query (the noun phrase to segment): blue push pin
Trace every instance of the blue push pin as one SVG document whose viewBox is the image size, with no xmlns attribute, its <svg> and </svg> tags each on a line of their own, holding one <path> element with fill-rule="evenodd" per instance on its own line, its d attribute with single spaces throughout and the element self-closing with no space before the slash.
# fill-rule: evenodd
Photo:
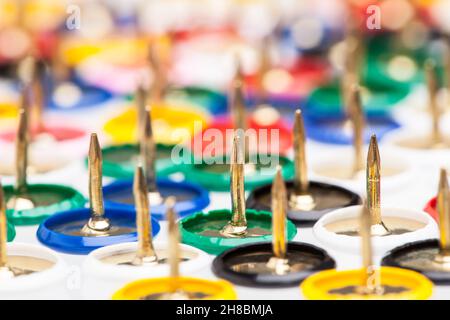
<svg viewBox="0 0 450 320">
<path fill-rule="evenodd" d="M 45 220 L 39 227 L 36 235 L 41 243 L 55 250 L 71 254 L 86 254 L 91 251 L 107 245 L 111 245 L 120 243 L 137 241 L 136 220 L 136 211 L 124 210 L 113 208 L 105 208 L 103 199 L 102 184 L 102 156 L 97 136 L 94 132 L 91 136 L 89 152 L 89 190 L 90 208 L 84 208 L 67 211 L 56 214 Z M 154 218 L 151 222 L 152 226 L 153 235 L 157 234 L 160 228 L 159 224 Z"/>
<path fill-rule="evenodd" d="M 159 220 L 164 219 L 165 212 L 164 199 L 170 196 L 175 196 L 178 200 L 175 206 L 175 210 L 179 212 L 179 216 L 182 217 L 202 210 L 208 206 L 210 202 L 208 192 L 204 189 L 194 184 L 183 182 L 176 182 L 166 179 L 156 179 L 155 167 L 156 151 L 152 133 L 150 109 L 146 108 L 143 123 L 141 127 L 140 154 L 147 180 L 149 201 L 151 205 L 151 213 Z M 105 199 L 105 203 L 108 207 L 123 210 L 135 211 L 134 200 L 132 190 L 132 180 L 119 180 L 107 186 L 103 189 Z"/>
</svg>

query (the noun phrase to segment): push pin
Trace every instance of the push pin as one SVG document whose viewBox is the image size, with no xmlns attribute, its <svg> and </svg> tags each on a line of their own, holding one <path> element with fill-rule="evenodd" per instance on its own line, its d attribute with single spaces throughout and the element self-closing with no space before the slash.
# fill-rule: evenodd
<svg viewBox="0 0 450 320">
<path fill-rule="evenodd" d="M 286 229 L 287 225 L 287 193 L 284 181 L 281 174 L 281 167 L 278 167 L 272 188 L 272 243 L 245 244 L 226 251 L 216 257 L 213 263 L 213 272 L 219 277 L 240 285 L 256 287 L 284 287 L 295 286 L 311 273 L 335 267 L 335 262 L 326 252 L 312 245 L 296 242 L 288 242 Z"/>
<path fill-rule="evenodd" d="M 364 87 L 361 87 L 360 93 L 364 100 L 365 111 L 367 115 L 367 130 L 362 131 L 364 142 L 368 142 L 370 138 L 369 132 L 375 132 L 380 139 L 389 132 L 401 126 L 389 117 L 386 105 L 390 108 L 407 96 L 410 90 L 395 90 L 383 84 L 372 85 L 361 78 L 360 82 L 360 74 L 362 55 L 362 44 L 356 35 L 348 35 L 345 41 L 344 66 L 344 71 L 339 83 L 334 83 L 320 87 L 312 91 L 306 103 L 305 114 L 305 121 L 308 128 L 308 136 L 314 140 L 325 143 L 343 145 L 351 145 L 353 140 L 351 123 L 352 117 L 350 108 L 352 91 L 352 87 L 356 83 L 363 83 Z"/>
<path fill-rule="evenodd" d="M 58 255 L 48 249 L 35 245 L 20 243 L 16 243 L 7 244 L 15 234 L 11 225 L 7 223 L 7 216 L 5 200 L 3 189 L 0 184 L 0 294 L 0 299 L 35 299 L 39 297 L 43 299 L 69 299 L 69 292 L 66 285 L 67 266 Z"/>
<path fill-rule="evenodd" d="M 286 157 L 275 154 L 254 153 L 250 148 L 250 141 L 255 142 L 252 135 L 253 130 L 247 132 L 245 101 L 242 89 L 242 80 L 238 72 L 233 83 L 233 88 L 231 96 L 230 103 L 235 132 L 238 133 L 244 146 L 244 156 L 245 158 L 244 171 L 246 178 L 245 189 L 251 190 L 262 185 L 270 183 L 273 179 L 275 172 L 274 166 L 270 162 L 277 160 L 283 167 L 283 176 L 290 179 L 293 175 L 294 169 L 294 163 Z M 196 182 L 211 191 L 228 191 L 230 184 L 230 170 L 227 164 L 229 159 L 226 155 L 219 155 L 215 157 L 203 157 L 201 163 L 195 163 L 180 167 L 187 181 Z M 229 135 L 226 135 L 226 139 L 229 139 Z"/>
<path fill-rule="evenodd" d="M 367 300 L 401 299 L 406 300 L 421 300 L 428 299 L 432 293 L 433 285 L 427 278 L 416 272 L 392 267 L 378 267 L 374 262 L 374 256 L 372 244 L 372 239 L 373 217 L 369 208 L 364 205 L 358 207 L 359 215 L 358 219 L 361 238 L 360 243 L 360 253 L 362 256 L 363 268 L 356 270 L 339 271 L 331 270 L 320 272 L 313 275 L 306 279 L 301 285 L 301 290 L 305 298 L 313 300 L 348 300 L 352 299 Z"/>
<path fill-rule="evenodd" d="M 420 211 L 395 208 L 381 208 L 381 192 L 380 188 L 381 176 L 381 161 L 377 143 L 376 136 L 372 136 L 367 157 L 366 172 L 366 182 L 367 204 L 371 220 L 371 235 L 375 237 L 374 246 L 374 250 L 377 255 L 383 254 L 388 250 L 400 244 L 409 242 L 414 239 L 420 239 L 432 237 L 437 233 L 437 226 L 433 219 L 428 215 Z M 314 226 L 313 231 L 317 239 L 327 248 L 340 251 L 343 250 L 348 253 L 357 254 L 359 249 L 359 242 L 358 238 L 361 234 L 358 216 L 360 210 L 360 206 L 352 206 L 354 207 L 343 208 L 329 213 L 321 218 Z"/>
<path fill-rule="evenodd" d="M 143 145 L 148 138 L 147 136 L 148 132 L 144 131 L 145 121 L 145 117 L 149 115 L 149 112 L 146 113 L 146 107 L 148 99 L 148 93 L 146 88 L 141 85 L 138 88 L 135 95 L 135 100 L 138 110 L 137 114 L 138 130 L 138 138 L 139 144 L 134 143 L 135 144 L 130 143 L 115 145 L 107 147 L 102 150 L 103 158 L 103 172 L 105 176 L 120 179 L 132 178 L 136 164 L 139 163 L 139 158 L 140 150 L 139 145 Z M 172 163 L 171 155 L 172 147 L 164 144 L 156 144 L 156 171 L 159 176 L 167 176 L 177 171 L 178 170 L 177 166 Z"/>
<path fill-rule="evenodd" d="M 164 97 L 168 91 L 167 77 L 165 68 L 160 64 L 160 60 L 153 46 L 149 46 L 146 70 L 152 70 L 151 78 L 154 78 L 153 85 L 150 91 L 146 93 L 145 100 L 140 99 L 138 94 L 136 103 L 138 107 L 130 107 L 123 113 L 116 117 L 109 120 L 104 126 L 104 131 L 111 137 L 114 144 L 126 144 L 135 143 L 135 132 L 140 130 L 140 122 L 142 119 L 139 109 L 150 104 L 152 107 L 152 113 L 155 137 L 155 142 L 159 144 L 170 146 L 186 142 L 195 135 L 200 132 L 201 128 L 207 126 L 210 122 L 210 112 L 201 107 L 197 101 L 188 99 L 191 92 L 187 91 L 188 98 Z M 134 169 L 134 165 L 131 169 L 131 177 Z M 143 88 L 138 88 L 138 92 L 142 89 Z M 138 76 L 134 74 L 134 79 Z"/>
<path fill-rule="evenodd" d="M 69 209 L 81 207 L 85 204 L 85 198 L 76 190 L 66 186 L 50 184 L 27 184 L 28 155 L 28 118 L 26 109 L 27 105 L 25 101 L 19 113 L 19 122 L 16 140 L 16 158 L 15 162 L 16 180 L 14 186 L 5 186 L 6 207 L 10 220 L 16 225 L 30 225 L 39 224 L 41 221 L 64 208 Z M 26 99 L 26 94 L 23 98 Z"/>
<path fill-rule="evenodd" d="M 200 133 L 194 136 L 191 143 L 191 151 L 195 157 L 202 157 L 206 158 L 210 157 L 210 136 L 207 132 L 212 129 L 218 135 L 229 138 L 229 133 L 233 130 L 239 129 L 245 132 L 251 132 L 255 140 L 249 147 L 248 154 L 286 154 L 292 145 L 290 127 L 285 121 L 281 119 L 278 113 L 268 112 L 266 108 L 261 109 L 264 113 L 259 116 L 260 120 L 255 120 L 255 114 L 248 116 L 246 114 L 246 105 L 243 80 L 242 79 L 239 62 L 237 65 L 237 69 L 234 77 L 231 83 L 231 87 L 229 97 L 229 109 L 230 115 L 226 115 L 218 117 Z M 215 154 L 222 156 L 228 153 L 231 145 L 224 138 L 219 141 L 215 141 L 214 148 Z"/>
<path fill-rule="evenodd" d="M 409 269 L 422 273 L 436 284 L 446 284 L 450 283 L 450 195 L 447 177 L 447 173 L 445 169 L 441 169 L 438 195 L 437 200 L 437 206 L 440 236 L 438 240 L 427 240 L 408 243 L 400 247 L 394 249 L 385 256 L 382 261 L 383 265 Z"/>
<path fill-rule="evenodd" d="M 61 212 L 45 220 L 39 227 L 37 234 L 38 239 L 45 245 L 59 251 L 74 254 L 86 254 L 98 248 L 105 246 L 119 243 L 135 241 L 137 237 L 134 211 L 117 209 L 109 207 L 105 208 L 102 189 L 102 156 L 97 134 L 92 133 L 89 151 L 89 208 L 85 208 L 66 211 Z M 151 219 L 152 229 L 152 234 L 157 234 L 159 230 L 159 225 L 156 220 Z"/>
<path fill-rule="evenodd" d="M 300 222 L 313 222 L 319 219 L 323 214 L 334 209 L 359 204 L 360 200 L 359 196 L 355 193 L 343 188 L 334 185 L 311 181 L 309 182 L 305 148 L 306 150 L 306 138 L 301 111 L 297 110 L 295 114 L 295 120 L 293 132 L 294 148 L 294 163 L 295 171 L 293 180 L 287 182 L 288 194 L 288 218 Z M 247 200 L 247 207 L 258 210 L 270 210 L 271 202 L 271 185 L 269 184 L 253 190 Z"/>
<path fill-rule="evenodd" d="M 240 244 L 258 242 L 271 239 L 271 212 L 265 211 L 247 210 L 245 206 L 244 173 L 244 149 L 242 144 L 238 135 L 234 135 L 233 146 L 230 169 L 231 183 L 230 187 L 231 199 L 231 210 L 216 210 L 205 213 L 199 212 L 181 221 L 181 233 L 183 243 L 189 244 L 205 251 L 211 254 L 218 254 L 226 250 L 234 247 Z M 292 239 L 296 233 L 296 227 L 290 222 L 288 222 L 288 239 Z"/>
<path fill-rule="evenodd" d="M 194 251 L 189 252 L 197 254 L 197 258 L 192 261 L 185 261 L 187 257 L 183 254 L 192 249 L 188 246 L 181 246 L 179 243 L 180 236 L 178 223 L 176 223 L 176 216 L 174 208 L 175 198 L 171 197 L 166 200 L 168 222 L 169 242 L 165 249 L 164 268 L 167 273 L 167 265 L 169 270 L 169 277 L 140 280 L 127 284 L 113 295 L 113 300 L 215 300 L 232 300 L 236 299 L 236 294 L 231 284 L 223 280 L 215 281 L 180 276 L 180 266 L 188 269 L 187 264 L 191 263 L 198 259 L 198 252 Z M 150 274 L 150 269 L 146 274 Z"/>
<path fill-rule="evenodd" d="M 147 184 L 142 167 L 137 167 L 134 179 L 133 193 L 135 198 L 137 215 L 136 220 L 138 239 L 137 243 L 133 242 L 112 245 L 95 250 L 88 255 L 83 266 L 83 284 L 83 296 L 88 299 L 109 299 L 113 293 L 130 281 L 140 279 L 164 276 L 169 268 L 168 257 L 169 245 L 165 243 L 153 243 L 150 219 L 150 211 Z M 192 273 L 206 266 L 210 260 L 206 253 L 193 247 L 185 245 L 180 245 L 180 255 L 181 259 L 180 266 L 185 273 Z M 175 198 L 170 196 L 165 202 L 170 232 L 174 232 L 177 218 L 174 210 Z M 169 238 L 173 237 L 169 233 Z"/>
<path fill-rule="evenodd" d="M 390 146 L 407 155 L 411 158 L 417 159 L 419 163 L 427 164 L 431 163 L 435 166 L 438 159 L 446 159 L 446 156 L 450 154 L 450 140 L 441 129 L 442 111 L 438 103 L 439 80 L 438 80 L 435 62 L 429 59 L 425 63 L 424 67 L 426 81 L 426 85 L 428 93 L 428 112 L 430 116 L 431 122 L 426 130 L 414 128 L 414 131 L 406 129 L 395 132 L 386 137 L 385 143 Z M 446 165 L 443 162 L 436 165 Z"/>
<path fill-rule="evenodd" d="M 174 182 L 170 180 L 156 179 L 155 164 L 155 144 L 153 138 L 153 131 L 151 126 L 150 109 L 145 110 L 144 122 L 142 129 L 142 137 L 140 141 L 140 158 L 144 166 L 144 172 L 146 176 L 149 191 L 148 195 L 150 201 L 152 213 L 157 219 L 164 219 L 165 209 L 162 201 L 170 195 L 176 194 L 180 201 L 177 202 L 176 209 L 180 216 L 184 216 L 203 209 L 209 205 L 209 197 L 208 192 L 199 186 L 190 183 L 182 182 Z M 124 210 L 134 210 L 134 202 L 132 192 L 132 181 L 128 180 L 120 180 L 109 185 L 104 188 L 104 193 L 107 204 L 112 207 Z"/>
<path fill-rule="evenodd" d="M 365 188 L 365 165 L 363 157 L 365 122 L 365 117 L 362 108 L 360 93 L 361 90 L 359 86 L 353 85 L 349 91 L 349 95 L 346 99 L 348 105 L 347 109 L 350 116 L 350 123 L 353 136 L 353 146 L 352 150 L 345 149 L 346 152 L 338 152 L 334 151 L 332 156 L 322 156 L 313 161 L 312 169 L 315 179 L 326 182 L 340 184 L 349 188 L 363 191 Z M 383 185 L 384 189 L 394 189 L 400 185 L 404 185 L 411 180 L 412 176 L 411 172 L 413 168 L 408 159 L 398 154 L 390 152 L 385 152 L 383 163 Z"/>
<path fill-rule="evenodd" d="M 19 70 L 20 78 L 23 88 L 21 94 L 22 95 L 20 108 L 25 109 L 32 116 L 29 128 L 31 173 L 42 174 L 62 168 L 75 158 L 79 157 L 82 152 L 82 146 L 85 144 L 87 136 L 83 129 L 46 123 L 43 117 L 43 113 L 46 106 L 46 97 L 44 92 L 42 74 L 45 67 L 37 62 L 33 57 L 27 57 L 20 63 Z M 13 154 L 13 143 L 16 137 L 16 131 L 5 131 L 0 136 L 0 141 L 4 144 L 5 154 L 4 162 L 2 170 L 4 174 L 12 174 L 13 161 L 12 157 L 8 158 L 8 154 Z M 52 154 L 51 159 L 42 156 Z"/>
</svg>

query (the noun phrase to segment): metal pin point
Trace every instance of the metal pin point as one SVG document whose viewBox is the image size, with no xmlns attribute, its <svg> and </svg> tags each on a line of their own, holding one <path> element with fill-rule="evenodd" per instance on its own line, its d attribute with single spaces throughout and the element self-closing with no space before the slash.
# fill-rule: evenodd
<svg viewBox="0 0 450 320">
<path fill-rule="evenodd" d="M 372 225 L 371 221 L 372 217 L 369 209 L 364 203 L 362 206 L 362 211 L 360 217 L 360 227 L 361 243 L 363 266 L 364 270 L 365 270 L 363 283 L 359 289 L 361 294 L 375 294 L 379 295 L 383 294 L 383 288 L 381 285 L 381 276 L 377 266 L 374 265 L 373 260 L 372 243 L 371 238 L 372 236 L 371 231 Z"/>
<path fill-rule="evenodd" d="M 442 142 L 442 138 L 439 127 L 440 113 L 439 107 L 437 101 L 437 96 L 439 88 L 437 76 L 435 63 L 431 60 L 427 60 L 425 63 L 425 71 L 426 81 L 429 98 L 429 111 L 432 118 L 432 144 L 438 144 Z"/>
<path fill-rule="evenodd" d="M 291 208 L 307 211 L 312 210 L 316 205 L 312 196 L 309 192 L 309 183 L 307 171 L 306 152 L 305 153 L 306 143 L 306 138 L 303 120 L 301 112 L 298 108 L 295 113 L 295 119 L 293 131 L 294 139 L 294 164 L 295 168 L 294 177 L 294 189 L 289 198 L 289 204 Z"/>
<path fill-rule="evenodd" d="M 136 209 L 136 220 L 138 239 L 138 247 L 137 254 L 132 263 L 134 265 L 153 265 L 159 261 L 153 245 L 152 236 L 152 227 L 150 221 L 150 208 L 146 180 L 143 171 L 142 166 L 138 166 L 135 171 L 133 187 L 133 191 Z"/>
<path fill-rule="evenodd" d="M 158 52 L 156 47 L 153 45 L 149 45 L 148 56 L 148 62 L 151 69 L 153 73 L 153 83 L 151 89 L 151 94 L 152 102 L 159 103 L 163 98 L 165 94 L 167 87 L 167 77 Z"/>
<path fill-rule="evenodd" d="M 272 247 L 274 256 L 268 261 L 267 266 L 275 271 L 276 274 L 286 274 L 290 268 L 287 257 L 287 241 L 286 228 L 287 206 L 287 193 L 285 183 L 283 179 L 281 166 L 277 166 L 277 170 L 272 187 L 271 193 L 272 199 Z"/>
<path fill-rule="evenodd" d="M 28 119 L 29 97 L 29 93 L 30 87 L 26 84 L 22 92 L 21 103 L 21 107 L 19 113 L 19 122 L 16 139 L 16 150 L 15 167 L 16 181 L 14 187 L 14 196 L 9 199 L 7 205 L 7 209 L 22 210 L 33 209 L 35 206 L 32 200 L 26 195 L 27 191 L 27 178 L 28 156 L 28 145 L 29 141 L 28 132 Z"/>
<path fill-rule="evenodd" d="M 353 176 L 356 176 L 358 172 L 364 169 L 363 152 L 364 139 L 365 119 L 364 114 L 362 108 L 360 92 L 360 87 L 357 85 L 353 85 L 350 91 L 349 106 L 351 110 L 351 120 L 353 128 L 353 137 L 354 157 L 353 172 Z"/>
<path fill-rule="evenodd" d="M 148 191 L 148 195 L 151 205 L 158 205 L 163 203 L 163 199 L 157 188 L 156 179 L 156 147 L 153 136 L 151 117 L 151 112 L 149 107 L 146 107 L 144 114 L 144 121 L 141 133 L 140 134 L 140 154 L 141 160 L 144 166 L 144 172 L 147 183 Z"/>
<path fill-rule="evenodd" d="M 32 80 L 31 87 L 32 85 L 33 103 L 33 115 L 34 119 L 33 122 L 33 126 L 39 133 L 44 127 L 43 114 L 45 103 L 44 89 L 43 84 L 45 68 L 42 64 L 35 60 L 34 74 L 32 76 Z"/>
<path fill-rule="evenodd" d="M 245 105 L 245 99 L 243 89 L 243 84 L 242 80 L 236 79 L 232 81 L 232 87 L 230 97 L 230 108 L 232 115 L 234 127 L 236 129 L 240 129 L 245 131 L 247 129 L 247 125 L 246 121 L 247 121 Z"/>
<path fill-rule="evenodd" d="M 371 234 L 374 236 L 381 236 L 389 234 L 390 232 L 384 224 L 381 217 L 380 192 L 380 157 L 377 140 L 375 135 L 371 136 L 367 159 L 366 176 L 367 199 L 369 214 L 370 212 L 372 226 L 371 229 Z"/>
<path fill-rule="evenodd" d="M 439 190 L 437 200 L 437 206 L 439 217 L 439 231 L 440 229 L 439 254 L 435 257 L 435 262 L 442 264 L 450 264 L 450 195 L 448 181 L 447 177 L 447 173 L 445 169 L 441 169 L 440 173 Z"/>
<path fill-rule="evenodd" d="M 91 136 L 88 157 L 89 179 L 89 197 L 91 213 L 91 217 L 85 226 L 81 230 L 82 233 L 88 236 L 102 236 L 107 235 L 111 225 L 109 219 L 103 216 L 105 215 L 102 188 L 102 157 L 100 145 L 96 133 L 92 133 Z"/>
<path fill-rule="evenodd" d="M 0 280 L 6 279 L 14 277 L 14 273 L 8 265 L 7 250 L 7 221 L 5 201 L 4 193 L 3 188 L 0 181 Z"/>
<path fill-rule="evenodd" d="M 176 198 L 172 196 L 167 198 L 165 202 L 166 210 L 166 216 L 168 221 L 169 243 L 169 257 L 168 257 L 170 269 L 170 277 L 172 281 L 173 286 L 171 291 L 174 292 L 178 289 L 177 283 L 180 276 L 179 266 L 180 260 L 180 251 L 179 240 L 180 242 L 179 226 L 177 222 L 177 217 L 176 213 L 174 209 L 176 202 Z"/>
<path fill-rule="evenodd" d="M 243 237 L 247 232 L 247 222 L 246 217 L 244 179 L 244 154 L 241 140 L 239 136 L 235 135 L 233 142 L 233 145 L 231 161 L 231 176 L 230 187 L 231 193 L 232 215 L 231 221 L 221 230 L 221 234 L 227 237 Z"/>
<path fill-rule="evenodd" d="M 143 130 L 145 122 L 145 111 L 148 99 L 148 91 L 144 86 L 143 84 L 142 84 L 138 86 L 138 87 L 135 94 L 135 101 L 137 109 L 137 117 L 138 115 L 137 124 L 138 122 L 137 128 L 138 136 Z"/>
<path fill-rule="evenodd" d="M 270 51 L 271 44 L 271 40 L 269 36 L 267 36 L 261 41 L 260 48 L 260 65 L 258 69 L 257 76 L 258 93 L 258 97 L 260 105 L 266 102 L 268 97 L 268 93 L 264 84 L 264 79 L 266 75 L 270 70 L 271 66 Z"/>
</svg>

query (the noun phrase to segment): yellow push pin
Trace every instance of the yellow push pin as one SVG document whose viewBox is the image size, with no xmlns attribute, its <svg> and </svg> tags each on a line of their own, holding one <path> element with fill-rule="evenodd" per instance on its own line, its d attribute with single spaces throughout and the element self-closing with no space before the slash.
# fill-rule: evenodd
<svg viewBox="0 0 450 320">
<path fill-rule="evenodd" d="M 231 284 L 223 280 L 215 281 L 180 276 L 179 267 L 180 262 L 179 227 L 175 216 L 176 214 L 174 210 L 175 199 L 171 197 L 165 200 L 167 210 L 166 214 L 169 222 L 169 254 L 168 258 L 170 267 L 170 276 L 165 278 L 159 278 L 140 280 L 130 283 L 118 291 L 113 296 L 113 300 L 197 300 L 201 299 L 206 300 L 232 300 L 236 299 L 236 294 Z"/>
<path fill-rule="evenodd" d="M 301 285 L 301 290 L 305 298 L 313 300 L 354 300 L 358 299 L 365 300 L 392 299 L 401 300 L 419 300 L 428 299 L 432 293 L 433 284 L 425 277 L 417 272 L 391 267 L 377 267 L 373 262 L 372 244 L 371 237 L 372 218 L 370 210 L 367 206 L 363 205 L 360 216 L 361 241 L 361 249 L 363 264 L 363 268 L 358 270 L 338 271 L 333 270 L 320 272 L 307 278 Z"/>
</svg>

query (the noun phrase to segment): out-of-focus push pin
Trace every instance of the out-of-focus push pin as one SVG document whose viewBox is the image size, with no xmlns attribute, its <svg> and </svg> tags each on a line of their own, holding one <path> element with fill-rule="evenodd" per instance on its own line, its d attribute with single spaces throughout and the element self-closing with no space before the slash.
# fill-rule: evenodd
<svg viewBox="0 0 450 320">
<path fill-rule="evenodd" d="M 19 114 L 19 123 L 16 140 L 16 164 L 15 162 L 16 180 L 14 186 L 5 186 L 6 205 L 9 217 L 14 224 L 21 225 L 29 225 L 38 224 L 44 219 L 58 211 L 81 207 L 85 204 L 85 199 L 78 191 L 66 186 L 51 184 L 27 184 L 27 177 L 29 140 L 28 131 L 28 114 L 27 116 L 28 100 L 27 89 L 24 89 L 23 104 Z"/>
<path fill-rule="evenodd" d="M 371 217 L 371 233 L 374 237 L 374 252 L 378 255 L 383 254 L 388 250 L 400 244 L 406 243 L 414 240 L 432 237 L 437 233 L 437 226 L 433 219 L 428 215 L 420 211 L 409 210 L 396 208 L 381 208 L 381 193 L 380 189 L 381 175 L 381 160 L 378 148 L 376 137 L 372 136 L 367 158 L 366 173 L 367 202 L 369 213 Z M 321 218 L 314 226 L 313 231 L 318 240 L 323 244 L 325 248 L 342 251 L 349 253 L 358 254 L 359 250 L 359 244 L 360 228 L 358 216 L 360 210 L 360 206 L 354 206 L 337 210 L 329 213 Z"/>
<path fill-rule="evenodd" d="M 145 110 L 148 99 L 148 90 L 142 85 L 136 90 L 135 97 L 135 102 L 138 110 L 137 114 L 138 130 L 138 144 L 126 143 L 127 144 L 114 145 L 102 149 L 103 157 L 103 172 L 105 176 L 112 177 L 118 179 L 131 178 L 133 175 L 135 166 L 138 163 L 140 151 L 139 144 L 143 144 L 146 138 L 143 132 L 143 127 L 145 124 Z M 156 160 L 155 169 L 159 176 L 166 176 L 177 171 L 177 166 L 173 164 L 171 157 L 171 147 L 163 144 L 156 144 Z"/>
<path fill-rule="evenodd" d="M 445 169 L 441 169 L 438 195 L 437 200 L 438 218 L 439 222 L 440 236 L 439 240 L 427 240 L 409 243 L 394 249 L 383 258 L 382 265 L 391 266 L 410 269 L 422 273 L 437 284 L 446 284 L 450 283 L 450 193 L 448 184 L 447 173 Z"/>
<path fill-rule="evenodd" d="M 233 82 L 230 97 L 230 103 L 231 115 L 234 129 L 229 132 L 238 132 L 243 143 L 245 142 L 244 149 L 245 162 L 244 169 L 246 180 L 245 187 L 248 191 L 271 182 L 275 174 L 275 166 L 271 164 L 272 159 L 277 159 L 278 163 L 283 167 L 283 176 L 288 179 L 292 178 L 294 171 L 294 165 L 292 161 L 286 157 L 281 156 L 277 153 L 265 153 L 258 150 L 249 150 L 255 146 L 255 139 L 260 139 L 256 131 L 252 129 L 248 130 L 244 93 L 242 87 L 242 77 L 238 71 Z M 180 167 L 187 181 L 197 182 L 209 190 L 214 191 L 228 191 L 230 184 L 230 170 L 227 164 L 229 159 L 226 154 L 219 154 L 225 150 L 218 150 L 219 155 L 215 157 L 209 157 L 203 156 L 200 162 Z M 226 139 L 231 139 L 230 135 L 226 134 Z"/>
<path fill-rule="evenodd" d="M 232 300 L 236 299 L 236 294 L 231 284 L 223 280 L 215 281 L 180 276 L 180 262 L 183 258 L 179 240 L 180 236 L 178 223 L 176 221 L 173 198 L 166 199 L 167 213 L 169 223 L 168 227 L 169 231 L 169 240 L 166 260 L 169 265 L 170 276 L 165 278 L 158 278 L 139 280 L 129 283 L 113 295 L 113 299 L 118 300 L 197 300 L 201 299 L 216 300 Z M 181 262 L 182 265 L 187 262 Z"/>
<path fill-rule="evenodd" d="M 295 121 L 293 132 L 294 138 L 294 157 L 295 171 L 293 180 L 287 182 L 288 196 L 288 218 L 300 222 L 314 222 L 327 212 L 337 208 L 346 207 L 360 203 L 360 198 L 356 193 L 341 187 L 329 184 L 313 181 L 309 181 L 305 149 L 306 145 L 306 139 L 302 116 L 300 110 L 296 110 Z M 247 207 L 259 210 L 270 210 L 271 202 L 271 183 L 253 190 L 247 200 Z"/>
<path fill-rule="evenodd" d="M 133 191 L 135 199 L 137 212 L 136 221 L 138 237 L 138 242 L 123 243 L 105 247 L 95 250 L 88 255 L 83 265 L 83 297 L 90 299 L 109 299 L 113 293 L 129 281 L 150 277 L 160 277 L 166 274 L 169 267 L 168 260 L 169 247 L 167 243 L 153 243 L 152 233 L 150 221 L 150 211 L 147 186 L 142 167 L 138 167 L 135 174 Z M 210 262 L 207 254 L 193 247 L 185 245 L 180 245 L 180 266 L 184 273 L 192 273 L 206 266 Z M 171 210 L 167 216 L 169 225 L 176 225 L 176 214 L 172 211 L 175 203 L 175 198 L 169 197 L 165 202 L 167 210 Z"/>
<path fill-rule="evenodd" d="M 140 143 L 140 159 L 142 162 L 148 186 L 148 192 L 152 213 L 157 219 L 164 219 L 165 209 L 163 203 L 164 199 L 171 195 L 176 195 L 178 200 L 175 206 L 178 213 L 182 217 L 202 209 L 209 205 L 209 197 L 208 192 L 199 186 L 194 184 L 183 182 L 176 182 L 166 179 L 156 179 L 156 150 L 150 116 L 150 110 L 148 107 L 144 113 Z M 105 201 L 109 207 L 124 210 L 134 210 L 133 185 L 132 180 L 119 180 L 103 188 Z"/>
<path fill-rule="evenodd" d="M 384 142 L 388 145 L 394 147 L 410 157 L 416 159 L 419 163 L 436 165 L 436 163 L 440 159 L 447 160 L 450 155 L 450 138 L 447 136 L 449 132 L 444 132 L 443 127 L 441 124 L 443 110 L 439 107 L 438 100 L 439 82 L 437 74 L 435 61 L 427 60 L 424 67 L 425 71 L 427 91 L 428 91 L 428 111 L 431 120 L 429 124 L 423 128 L 415 126 L 414 128 L 401 130 L 393 133 L 386 137 Z M 437 163 L 439 165 L 445 165 L 445 163 Z"/>
<path fill-rule="evenodd" d="M 348 105 L 347 109 L 350 117 L 350 122 L 353 133 L 353 147 L 351 151 L 346 149 L 339 152 L 333 151 L 332 156 L 322 156 L 316 159 L 312 163 L 312 169 L 315 179 L 326 182 L 341 184 L 351 189 L 361 190 L 365 190 L 365 165 L 363 157 L 364 141 L 364 133 L 366 121 L 362 108 L 362 103 L 360 95 L 361 88 L 354 84 L 350 89 L 346 100 Z M 386 150 L 383 155 L 383 189 L 393 189 L 410 181 L 412 177 L 412 166 L 407 158 L 398 153 L 393 153 Z"/>
<path fill-rule="evenodd" d="M 102 155 L 97 136 L 94 132 L 91 137 L 89 151 L 89 193 L 90 207 L 61 212 L 45 220 L 39 227 L 37 234 L 38 239 L 44 244 L 59 251 L 75 254 L 86 254 L 95 249 L 108 245 L 126 242 L 135 241 L 137 238 L 135 219 L 135 212 L 111 208 L 105 208 L 103 200 L 102 183 Z M 159 225 L 156 220 L 151 219 L 153 235 L 159 232 Z"/>
<path fill-rule="evenodd" d="M 271 214 L 267 211 L 246 210 L 245 203 L 244 176 L 244 150 L 243 143 L 238 135 L 235 135 L 233 142 L 233 148 L 231 158 L 230 170 L 231 182 L 230 188 L 231 198 L 231 210 L 217 210 L 206 213 L 200 212 L 186 218 L 181 221 L 181 229 L 182 241 L 187 244 L 192 245 L 205 251 L 212 254 L 218 254 L 239 244 L 258 242 L 271 239 Z M 287 235 L 288 239 L 292 239 L 296 233 L 296 227 L 290 222 L 288 222 L 288 231 Z"/>
<path fill-rule="evenodd" d="M 44 112 L 46 104 L 42 74 L 45 70 L 45 66 L 33 57 L 29 56 L 22 60 L 19 66 L 19 78 L 23 87 L 22 96 L 22 107 L 25 102 L 27 105 L 26 109 L 30 116 L 29 135 L 31 150 L 31 157 L 32 171 L 35 173 L 46 173 L 61 168 L 66 165 L 75 158 L 83 154 L 86 141 L 88 137 L 82 128 L 73 127 L 50 123 L 44 119 Z M 6 131 L 0 134 L 0 140 L 6 149 L 15 140 L 16 132 L 12 131 Z M 8 173 L 8 161 L 6 161 L 2 170 Z M 51 159 L 41 156 L 52 153 Z M 64 122 L 61 118 L 60 122 Z"/>
<path fill-rule="evenodd" d="M 35 299 L 39 297 L 43 299 L 69 299 L 70 296 L 65 283 L 68 272 L 67 266 L 60 257 L 51 250 L 35 245 L 20 243 L 15 243 L 7 244 L 7 240 L 11 233 L 10 228 L 7 224 L 7 218 L 5 200 L 3 189 L 0 184 L 0 299 Z"/>
<path fill-rule="evenodd" d="M 374 262 L 374 255 L 372 249 L 372 240 L 373 218 L 369 208 L 365 205 L 358 207 L 361 241 L 361 249 L 363 268 L 358 270 L 338 271 L 333 270 L 320 272 L 313 275 L 305 280 L 301 285 L 301 290 L 305 298 L 315 300 L 330 300 L 353 299 L 369 300 L 382 299 L 397 299 L 420 300 L 427 299 L 431 296 L 433 285 L 427 278 L 416 272 L 398 268 L 386 267 L 378 267 Z"/>
<path fill-rule="evenodd" d="M 312 245 L 296 242 L 289 242 L 287 238 L 286 225 L 287 201 L 286 188 L 281 173 L 281 167 L 278 168 L 272 188 L 272 242 L 242 245 L 228 250 L 216 257 L 213 263 L 213 270 L 216 275 L 239 285 L 262 287 L 280 287 L 295 286 L 305 278 L 315 271 L 335 268 L 335 262 L 326 252 Z"/>
</svg>

